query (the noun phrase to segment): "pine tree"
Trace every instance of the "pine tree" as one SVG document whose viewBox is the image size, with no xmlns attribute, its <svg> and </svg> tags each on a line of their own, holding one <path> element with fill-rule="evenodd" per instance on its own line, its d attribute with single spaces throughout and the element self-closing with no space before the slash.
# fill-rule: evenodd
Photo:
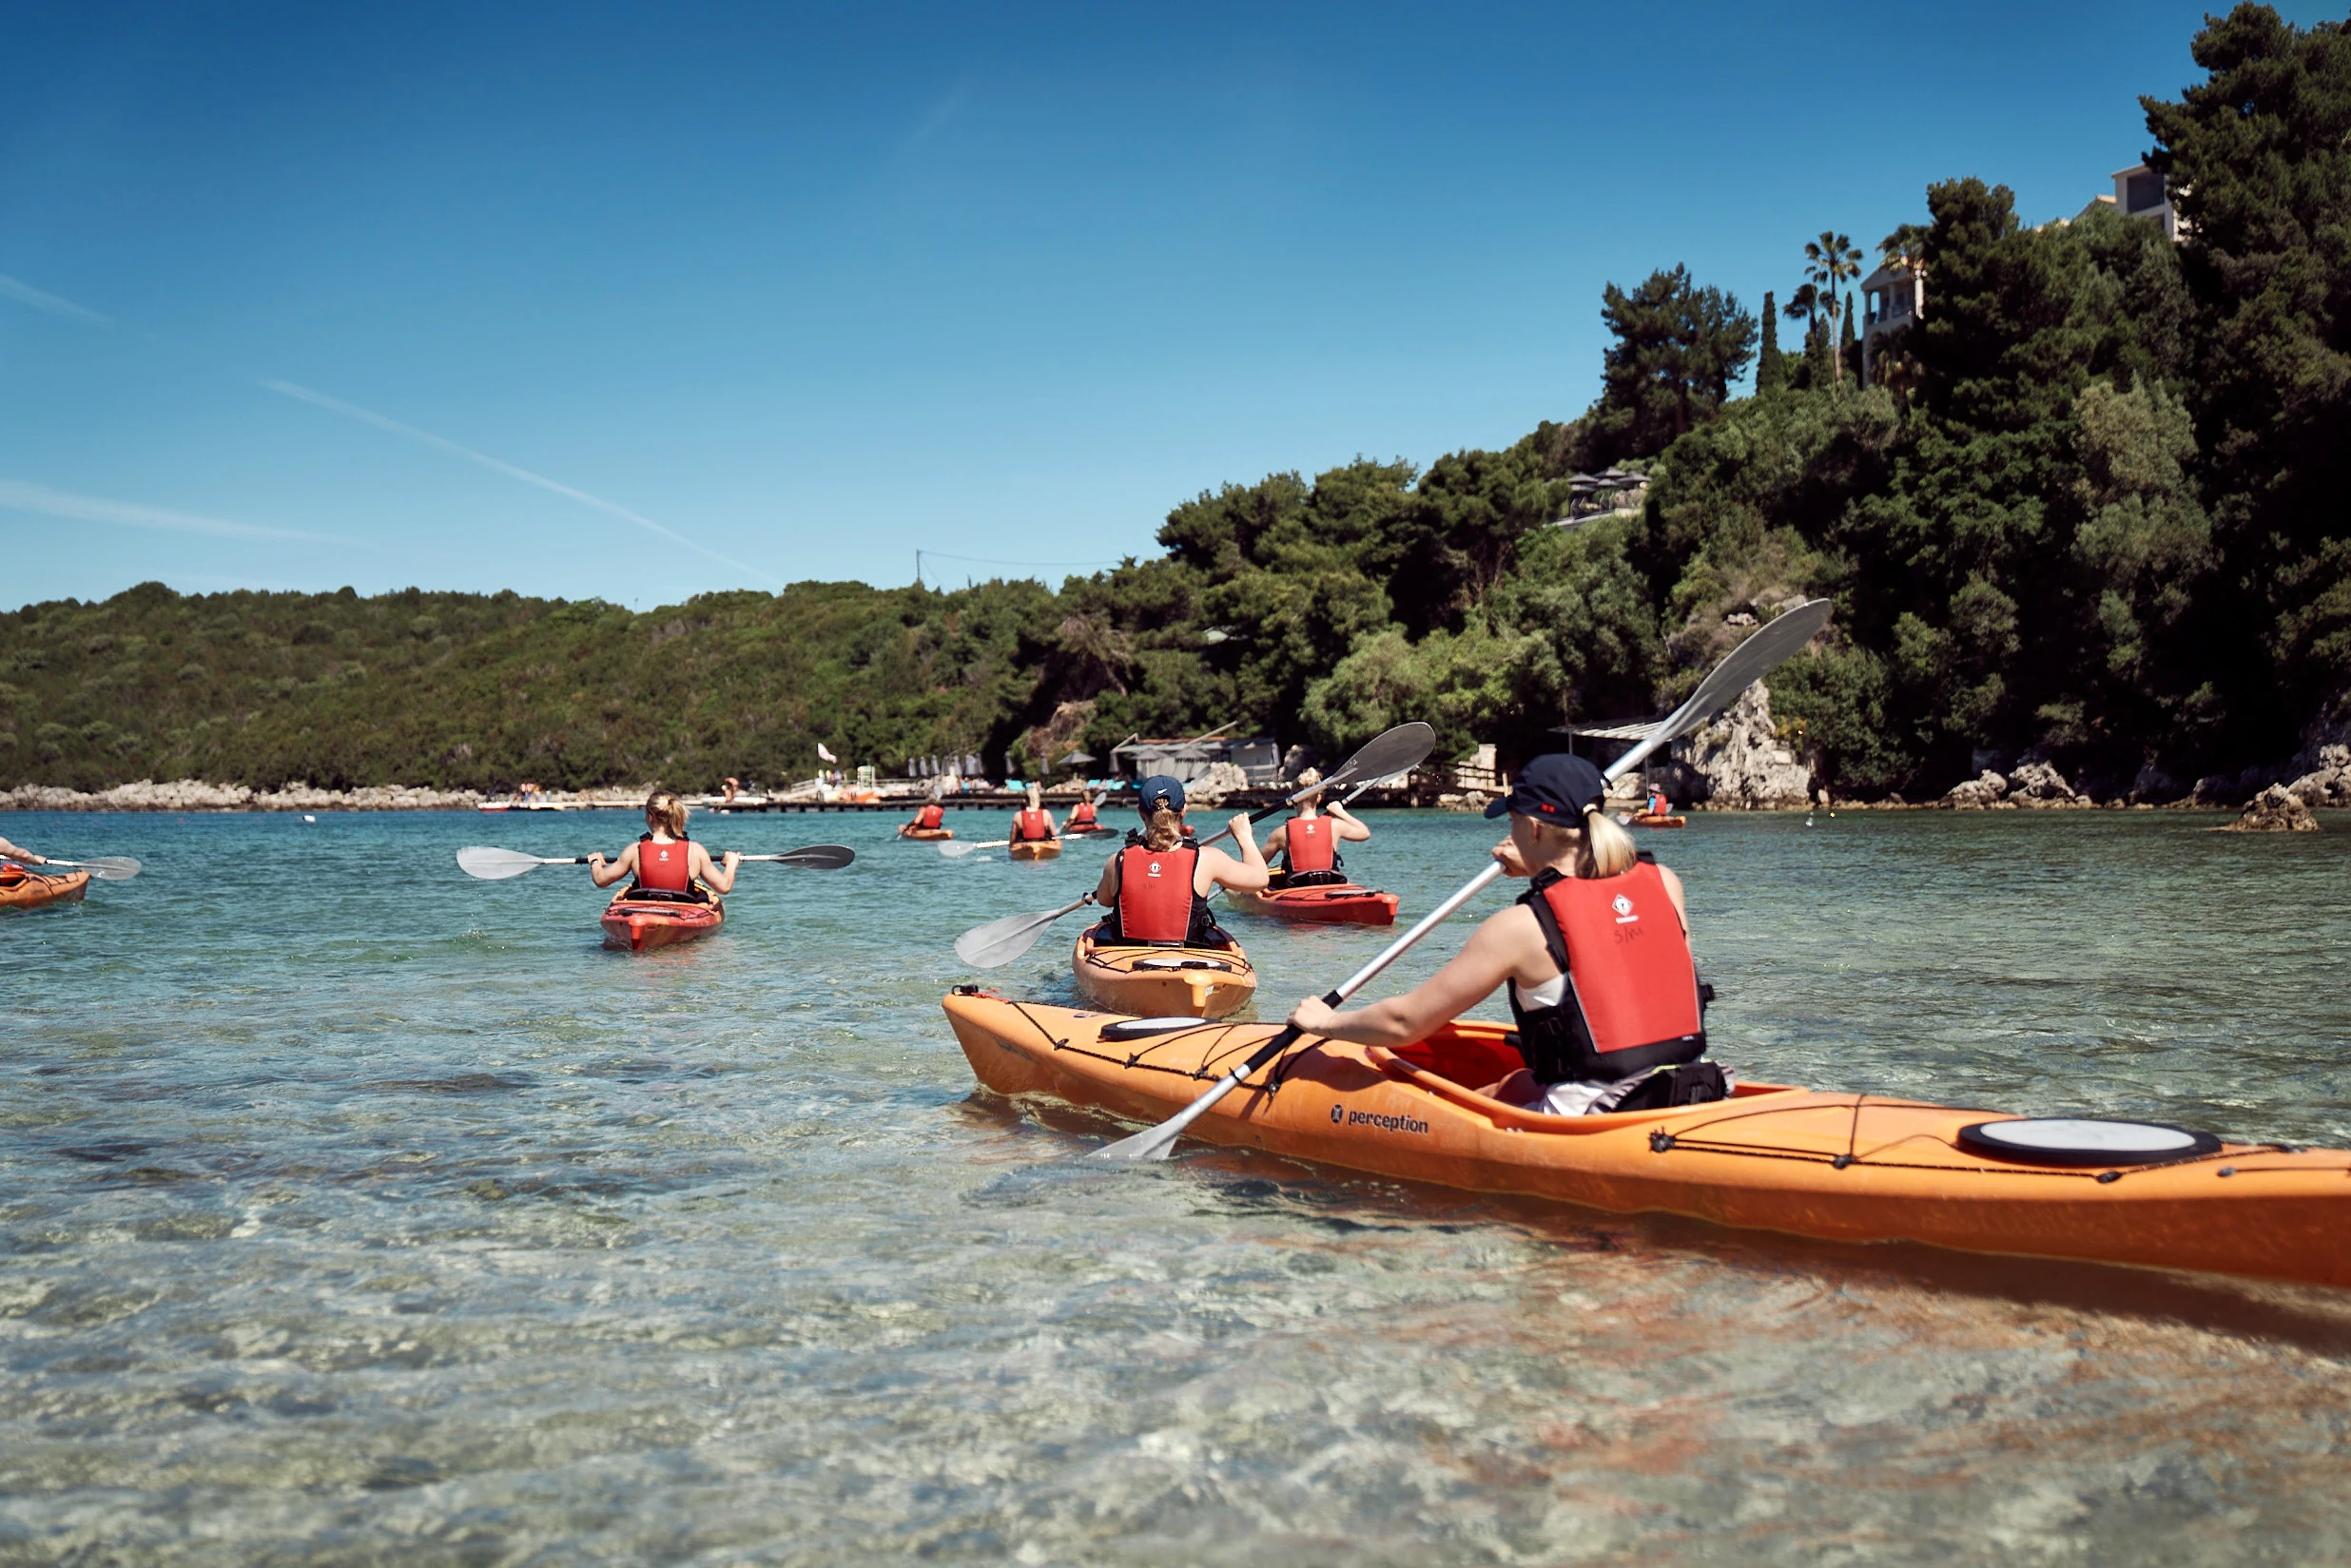
<svg viewBox="0 0 2351 1568">
<path fill-rule="evenodd" d="M 1760 321 L 1761 338 L 1757 365 L 1756 391 L 1758 395 L 1779 388 L 1785 381 L 1785 370 L 1777 339 L 1777 308 L 1774 295 L 1768 290 L 1764 298 Z"/>
</svg>

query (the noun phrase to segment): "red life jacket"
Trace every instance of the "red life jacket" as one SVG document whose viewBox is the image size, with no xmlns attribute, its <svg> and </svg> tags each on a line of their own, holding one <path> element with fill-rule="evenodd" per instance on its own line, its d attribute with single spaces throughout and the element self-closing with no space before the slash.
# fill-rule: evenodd
<svg viewBox="0 0 2351 1568">
<path fill-rule="evenodd" d="M 1545 871 L 1520 900 L 1535 913 L 1551 956 L 1567 978 L 1566 996 L 1557 1008 L 1525 1009 L 1513 985 L 1509 999 L 1519 1024 L 1522 1054 L 1537 1082 L 1616 1081 L 1665 1065 L 1696 1061 L 1706 1048 L 1698 978 L 1686 933 L 1656 865 L 1643 861 L 1618 877 L 1585 880 Z"/>
<path fill-rule="evenodd" d="M 649 833 L 638 841 L 636 886 L 647 891 L 685 894 L 692 890 L 690 842 L 682 839 L 666 843 L 655 843 Z"/>
<path fill-rule="evenodd" d="M 1312 818 L 1293 817 L 1285 825 L 1284 869 L 1293 874 L 1322 872 L 1333 869 L 1336 857 L 1332 819 L 1319 815 Z"/>
<path fill-rule="evenodd" d="M 1186 845 L 1163 852 L 1141 846 L 1129 846 L 1120 852 L 1116 911 L 1119 939 L 1125 943 L 1183 945 L 1192 938 L 1206 904 L 1194 892 L 1198 849 Z"/>
<path fill-rule="evenodd" d="M 1068 819 L 1068 825 L 1075 826 L 1082 825 L 1087 826 L 1097 825 L 1097 818 L 1095 808 L 1091 801 L 1081 800 L 1072 810 Z"/>
<path fill-rule="evenodd" d="M 920 828 L 930 829 L 940 827 L 943 821 L 943 807 L 936 803 L 930 803 L 920 807 L 914 825 Z"/>
<path fill-rule="evenodd" d="M 1014 842 L 1043 841 L 1056 837 L 1050 814 L 1041 809 L 1024 808 L 1017 812 L 1011 837 Z"/>
</svg>

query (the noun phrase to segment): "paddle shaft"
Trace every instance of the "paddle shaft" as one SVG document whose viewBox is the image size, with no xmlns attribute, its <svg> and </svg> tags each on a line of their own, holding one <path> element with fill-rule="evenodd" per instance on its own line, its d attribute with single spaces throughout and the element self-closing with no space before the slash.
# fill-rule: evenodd
<svg viewBox="0 0 2351 1568">
<path fill-rule="evenodd" d="M 1294 1025 L 1286 1025 L 1176 1116 L 1143 1132 L 1093 1152 L 1091 1158 L 1145 1158 L 1163 1152 L 1192 1124 L 1253 1074 L 1294 1045 L 1304 1033 Z M 1333 1008 L 1350 998 L 1419 940 L 1503 874 L 1504 868 L 1498 861 L 1487 866 L 1350 978 L 1320 998 Z"/>
</svg>

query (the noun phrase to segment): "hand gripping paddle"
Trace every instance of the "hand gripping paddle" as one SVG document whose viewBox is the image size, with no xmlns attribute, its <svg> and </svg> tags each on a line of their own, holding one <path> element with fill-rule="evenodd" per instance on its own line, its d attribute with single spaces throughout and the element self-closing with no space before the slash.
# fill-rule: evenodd
<svg viewBox="0 0 2351 1568">
<path fill-rule="evenodd" d="M 1832 607 L 1827 599 L 1798 605 L 1749 637 L 1703 680 L 1690 698 L 1603 772 L 1610 781 L 1630 771 L 1660 747 L 1702 725 L 1752 684 L 1803 646 L 1824 626 Z M 1303 1032 L 1288 1024 L 1178 1113 L 1154 1127 L 1092 1152 L 1090 1159 L 1164 1160 L 1184 1131 L 1247 1077 L 1296 1043 Z M 1339 1006 L 1504 872 L 1500 862 L 1492 862 L 1323 999 L 1329 1006 Z"/>
</svg>

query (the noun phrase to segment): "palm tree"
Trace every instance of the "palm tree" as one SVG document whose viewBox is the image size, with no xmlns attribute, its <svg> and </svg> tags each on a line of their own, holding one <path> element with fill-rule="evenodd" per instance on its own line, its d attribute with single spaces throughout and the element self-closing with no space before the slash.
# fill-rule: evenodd
<svg viewBox="0 0 2351 1568">
<path fill-rule="evenodd" d="M 1838 291 L 1847 281 L 1859 277 L 1863 252 L 1845 235 L 1824 230 L 1816 241 L 1805 243 L 1806 279 L 1819 290 L 1818 308 L 1832 332 L 1840 315 Z M 1840 388 L 1842 379 L 1842 355 L 1834 357 L 1836 377 Z"/>
<path fill-rule="evenodd" d="M 1792 320 L 1800 320 L 1806 323 L 1805 347 L 1809 356 L 1815 336 L 1819 331 L 1820 300 L 1819 292 L 1814 283 L 1806 282 L 1794 291 L 1782 311 L 1783 316 Z"/>
</svg>

